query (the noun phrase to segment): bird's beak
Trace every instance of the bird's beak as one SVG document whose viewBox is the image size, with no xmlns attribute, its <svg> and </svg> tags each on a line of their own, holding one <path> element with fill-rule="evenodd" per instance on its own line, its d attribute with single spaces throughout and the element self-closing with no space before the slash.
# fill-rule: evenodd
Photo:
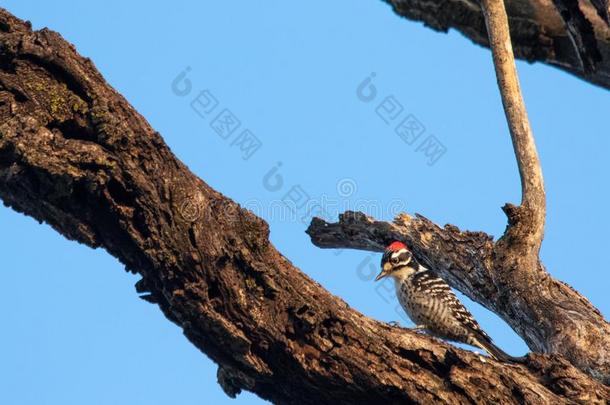
<svg viewBox="0 0 610 405">
<path fill-rule="evenodd" d="M 377 276 L 374 281 L 378 281 L 385 277 L 390 273 L 391 265 L 388 264 L 390 263 L 385 263 L 382 268 L 382 270 Z"/>
</svg>

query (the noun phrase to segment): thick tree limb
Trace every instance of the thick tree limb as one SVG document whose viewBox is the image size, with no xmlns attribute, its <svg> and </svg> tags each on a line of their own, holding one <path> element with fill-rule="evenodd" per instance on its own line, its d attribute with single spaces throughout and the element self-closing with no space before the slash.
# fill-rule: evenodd
<svg viewBox="0 0 610 405">
<path fill-rule="evenodd" d="M 366 318 L 299 271 L 268 242 L 268 224 L 209 187 L 178 161 L 158 134 L 99 74 L 90 60 L 81 57 L 58 34 L 45 29 L 34 33 L 29 26 L 0 8 L 0 197 L 7 206 L 50 224 L 63 235 L 92 247 L 103 247 L 143 279 L 135 286 L 147 301 L 156 302 L 167 318 L 181 327 L 189 340 L 219 365 L 218 380 L 229 396 L 246 389 L 277 403 L 512 403 L 605 403 L 610 396 L 609 389 L 560 358 L 533 354 L 525 366 L 501 364 L 418 334 Z"/>
<path fill-rule="evenodd" d="M 532 62 L 540 61 L 562 69 L 588 81 L 610 89 L 610 26 L 608 22 L 608 0 L 594 0 L 590 2 L 583 0 L 506 0 L 506 4 L 515 54 L 519 58 Z M 435 30 L 444 31 L 454 28 L 476 43 L 488 47 L 489 43 L 483 14 L 478 0 L 449 0 L 437 1 L 415 0 L 383 0 L 391 5 L 396 13 L 410 19 L 423 22 L 427 26 Z M 560 4 L 559 10 L 555 3 Z"/>
</svg>

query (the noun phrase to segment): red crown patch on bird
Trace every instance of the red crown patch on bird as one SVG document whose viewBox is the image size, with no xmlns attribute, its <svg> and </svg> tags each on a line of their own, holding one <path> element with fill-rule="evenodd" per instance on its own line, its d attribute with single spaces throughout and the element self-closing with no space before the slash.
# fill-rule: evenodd
<svg viewBox="0 0 610 405">
<path fill-rule="evenodd" d="M 408 249 L 408 248 L 403 242 L 397 241 L 395 241 L 391 243 L 386 249 L 392 251 L 397 251 L 403 249 Z"/>
</svg>

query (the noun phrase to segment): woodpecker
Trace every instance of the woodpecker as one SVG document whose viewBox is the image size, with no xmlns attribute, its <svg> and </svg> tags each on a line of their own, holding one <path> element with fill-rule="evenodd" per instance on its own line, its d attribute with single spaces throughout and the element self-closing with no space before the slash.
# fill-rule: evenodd
<svg viewBox="0 0 610 405">
<path fill-rule="evenodd" d="M 481 328 L 477 322 L 455 295 L 447 283 L 432 271 L 418 263 L 407 246 L 403 242 L 395 241 L 385 249 L 381 262 L 381 273 L 375 278 L 375 282 L 387 276 L 394 278 L 397 296 L 402 307 L 416 325 L 415 329 L 422 330 L 434 336 L 447 340 L 463 343 L 483 349 L 493 358 L 507 362 L 523 362 L 523 358 L 510 356 L 495 345 L 492 340 Z"/>
</svg>

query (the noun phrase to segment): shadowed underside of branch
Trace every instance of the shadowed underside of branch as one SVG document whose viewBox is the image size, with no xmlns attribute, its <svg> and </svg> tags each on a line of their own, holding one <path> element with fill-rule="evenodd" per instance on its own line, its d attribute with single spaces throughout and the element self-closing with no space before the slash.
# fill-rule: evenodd
<svg viewBox="0 0 610 405">
<path fill-rule="evenodd" d="M 588 81 L 610 89 L 610 27 L 608 23 L 608 0 L 595 0 L 591 2 L 584 0 L 505 0 L 510 24 L 512 41 L 516 57 L 532 62 L 539 61 L 562 69 Z M 488 47 L 489 43 L 483 14 L 478 0 L 446 0 L 438 1 L 416 0 L 382 0 L 391 5 L 396 13 L 411 20 L 420 21 L 435 30 L 444 31 L 454 28 L 476 43 Z"/>
<path fill-rule="evenodd" d="M 129 270 L 142 276 L 136 287 L 146 300 L 157 304 L 167 318 L 182 328 L 187 338 L 219 365 L 218 382 L 230 396 L 246 389 L 277 403 L 478 403 L 606 403 L 610 389 L 558 356 L 531 354 L 525 366 L 502 364 L 422 335 L 374 321 L 355 311 L 298 270 L 268 242 L 268 224 L 204 183 L 173 155 L 158 133 L 102 78 L 91 61 L 78 55 L 73 47 L 51 30 L 32 31 L 30 26 L 0 8 L 0 197 L 7 206 L 47 223 L 64 236 L 92 247 L 101 247 L 120 260 Z M 502 281 L 489 285 L 448 271 L 454 285 L 472 285 L 472 296 L 491 297 Z M 433 257 L 433 247 L 413 243 L 420 257 Z M 487 254 L 490 241 L 480 234 L 474 239 Z M 454 258 L 476 262 L 476 252 L 466 252 Z M 411 242 L 432 235 L 423 231 L 404 238 Z M 475 272 L 486 272 L 487 267 L 463 266 Z M 451 270 L 460 268 L 459 263 L 445 263 Z M 576 312 L 586 303 L 574 303 Z"/>
</svg>

